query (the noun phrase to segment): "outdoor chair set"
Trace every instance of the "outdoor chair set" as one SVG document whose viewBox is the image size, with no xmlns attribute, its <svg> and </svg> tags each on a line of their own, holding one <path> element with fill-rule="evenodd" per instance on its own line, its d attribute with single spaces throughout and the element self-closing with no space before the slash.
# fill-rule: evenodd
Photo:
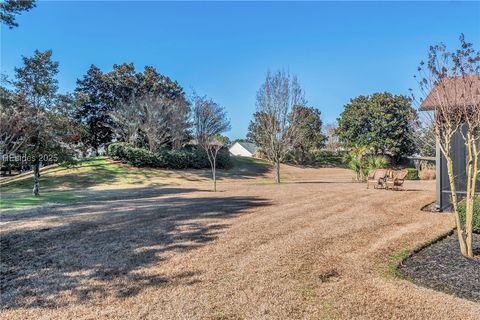
<svg viewBox="0 0 480 320">
<path fill-rule="evenodd" d="M 408 170 L 402 170 L 394 173 L 393 171 L 384 169 L 378 169 L 369 175 L 367 182 L 367 189 L 369 189 L 370 185 L 374 185 L 374 189 L 378 189 L 395 190 L 403 189 L 403 184 L 408 173 Z"/>
</svg>

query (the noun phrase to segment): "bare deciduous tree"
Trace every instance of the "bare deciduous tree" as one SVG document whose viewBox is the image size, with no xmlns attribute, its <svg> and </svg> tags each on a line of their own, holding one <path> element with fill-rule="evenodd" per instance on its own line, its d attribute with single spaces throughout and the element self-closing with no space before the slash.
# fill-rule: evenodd
<svg viewBox="0 0 480 320">
<path fill-rule="evenodd" d="M 337 128 L 338 126 L 334 123 L 329 123 L 324 126 L 324 133 L 327 138 L 326 147 L 327 150 L 331 152 L 336 152 L 339 150 L 340 146 L 340 142 L 339 138 L 336 133 Z"/>
<path fill-rule="evenodd" d="M 204 149 L 206 153 L 212 169 L 213 187 L 214 192 L 216 192 L 216 161 L 218 153 L 224 145 L 224 141 L 221 141 L 220 134 L 230 129 L 230 123 L 228 119 L 224 108 L 210 99 L 204 96 L 204 97 L 195 96 L 194 101 L 193 118 L 196 143 Z"/>
<path fill-rule="evenodd" d="M 451 194 L 452 205 L 455 213 L 456 227 L 462 255 L 473 257 L 473 207 L 476 190 L 476 185 L 479 175 L 479 163 L 480 151 L 478 146 L 480 139 L 480 52 L 474 51 L 472 43 L 467 43 L 461 34 L 460 39 L 460 48 L 454 52 L 449 52 L 444 44 L 435 45 L 430 47 L 428 61 L 426 65 L 422 62 L 418 70 L 420 74 L 419 84 L 421 92 L 426 98 L 422 100 L 421 110 L 429 111 L 428 116 L 435 130 L 438 145 L 446 160 Z M 459 214 L 458 205 L 460 201 L 458 191 L 458 178 L 455 174 L 455 169 L 453 141 L 456 135 L 460 135 L 465 142 L 467 151 L 466 167 L 466 224 L 462 225 Z"/>
<path fill-rule="evenodd" d="M 280 184 L 280 164 L 284 159 L 294 144 L 296 137 L 296 119 L 290 115 L 294 106 L 305 106 L 307 103 L 300 85 L 296 76 L 292 76 L 284 71 L 279 71 L 274 74 L 268 72 L 265 81 L 261 86 L 257 93 L 257 102 L 256 100 L 257 111 L 254 115 L 254 119 L 251 123 L 249 129 L 249 136 L 255 141 L 261 152 L 266 158 L 274 163 L 275 169 L 275 182 Z"/>
<path fill-rule="evenodd" d="M 109 113 L 112 118 L 114 123 L 112 129 L 120 140 L 136 145 L 141 135 L 146 138 L 150 151 L 155 151 L 163 145 L 171 142 L 173 149 L 179 149 L 185 139 L 186 132 L 189 125 L 188 119 L 190 108 L 188 102 L 181 100 L 174 100 L 163 95 L 150 93 L 142 95 L 134 95 L 126 101 L 121 103 L 119 107 L 114 111 Z"/>
<path fill-rule="evenodd" d="M 147 138 L 150 151 L 155 151 L 169 140 L 170 135 L 169 128 L 169 122 L 174 111 L 172 107 L 172 101 L 161 96 L 148 95 L 139 99 L 138 103 L 143 115 L 143 120 L 141 126 L 141 128 Z"/>
<path fill-rule="evenodd" d="M 110 112 L 110 115 L 115 124 L 112 128 L 114 132 L 120 139 L 129 143 L 135 146 L 137 144 L 139 136 L 139 131 L 142 124 L 142 111 L 138 102 L 135 96 L 127 101 L 120 104 L 117 110 Z"/>
<path fill-rule="evenodd" d="M 29 138 L 30 131 L 28 130 L 30 127 L 28 121 L 28 116 L 31 111 L 26 100 L 20 95 L 16 95 L 1 88 L 0 119 L 0 151 L 4 155 L 12 155 L 21 149 Z"/>
</svg>

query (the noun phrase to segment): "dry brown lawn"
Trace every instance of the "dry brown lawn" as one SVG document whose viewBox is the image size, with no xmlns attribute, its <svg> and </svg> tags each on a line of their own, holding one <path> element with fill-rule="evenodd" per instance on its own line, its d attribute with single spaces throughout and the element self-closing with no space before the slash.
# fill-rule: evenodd
<svg viewBox="0 0 480 320">
<path fill-rule="evenodd" d="M 452 229 L 453 221 L 450 215 L 421 212 L 420 207 L 434 200 L 434 181 L 406 182 L 407 191 L 399 192 L 366 189 L 364 184 L 351 183 L 351 172 L 341 169 L 307 169 L 283 167 L 284 183 L 276 185 L 270 183 L 270 173 L 254 178 L 225 178 L 219 182 L 220 193 L 209 193 L 210 183 L 203 178 L 177 179 L 175 185 L 143 185 L 128 189 L 97 190 L 98 198 L 68 205 L 18 211 L 2 216 L 1 303 L 3 319 L 480 319 L 480 304 L 424 288 L 390 274 L 387 267 L 390 258 L 405 249 L 412 249 Z"/>
</svg>

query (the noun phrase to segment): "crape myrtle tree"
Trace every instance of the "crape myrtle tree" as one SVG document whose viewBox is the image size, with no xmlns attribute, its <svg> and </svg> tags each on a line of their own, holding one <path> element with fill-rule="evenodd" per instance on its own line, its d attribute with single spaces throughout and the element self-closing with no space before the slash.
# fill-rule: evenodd
<svg viewBox="0 0 480 320">
<path fill-rule="evenodd" d="M 427 114 L 434 129 L 438 145 L 446 160 L 451 194 L 451 200 L 455 216 L 456 226 L 461 252 L 464 256 L 473 257 L 473 226 L 474 202 L 480 171 L 479 161 L 480 153 L 479 145 L 480 141 L 480 52 L 475 50 L 472 44 L 466 42 L 463 33 L 460 37 L 460 47 L 451 53 L 443 43 L 429 47 L 428 61 L 420 63 L 417 78 L 422 95 L 421 102 L 425 102 L 431 110 Z M 466 146 L 467 153 L 466 170 L 466 216 L 464 225 L 461 221 L 459 213 L 458 178 L 455 174 L 455 164 L 454 159 L 453 140 L 456 135 L 461 135 Z"/>
<path fill-rule="evenodd" d="M 272 161 L 275 167 L 275 182 L 280 184 L 280 163 L 284 160 L 295 144 L 297 137 L 297 131 L 299 122 L 295 119 L 298 113 L 291 113 L 294 106 L 304 106 L 307 104 L 302 90 L 296 76 L 291 76 L 283 70 L 275 73 L 268 72 L 264 81 L 257 93 L 256 104 L 257 110 L 254 115 L 254 119 L 250 123 L 248 137 L 254 141 L 262 153 L 268 160 Z"/>
<path fill-rule="evenodd" d="M 338 120 L 338 126 L 336 133 L 343 144 L 348 148 L 354 146 L 364 145 L 372 149 L 373 153 L 392 156 L 397 161 L 407 156 L 414 154 L 416 150 L 414 138 L 414 130 L 418 117 L 417 113 L 412 106 L 410 97 L 401 95 L 394 95 L 386 92 L 384 93 L 375 93 L 369 96 L 359 96 L 351 100 L 345 107 Z"/>
<path fill-rule="evenodd" d="M 294 161 L 301 164 L 305 163 L 306 158 L 309 152 L 313 150 L 317 150 L 325 146 L 327 138 L 322 132 L 322 123 L 320 115 L 321 115 L 320 111 L 316 108 L 297 105 L 293 107 L 292 111 L 289 115 L 289 121 L 297 128 L 296 135 L 292 146 L 293 150 L 292 153 Z"/>
<path fill-rule="evenodd" d="M 3 23 L 11 29 L 14 27 L 18 27 L 18 23 L 16 21 L 16 15 L 22 14 L 22 13 L 31 9 L 36 6 L 35 4 L 35 0 L 3 0 L 0 4 L 0 19 L 1 23 Z"/>
<path fill-rule="evenodd" d="M 195 140 L 198 145 L 205 150 L 212 169 L 213 187 L 213 191 L 216 192 L 216 160 L 218 153 L 225 144 L 226 142 L 220 134 L 230 129 L 230 122 L 225 111 L 224 107 L 218 104 L 211 99 L 204 96 L 195 95 L 193 99 L 194 103 L 193 110 L 193 120 Z"/>
<path fill-rule="evenodd" d="M 32 57 L 23 57 L 23 65 L 15 69 L 15 84 L 16 92 L 13 99 L 15 103 L 10 107 L 16 110 L 14 115 L 19 124 L 16 129 L 21 131 L 18 136 L 20 147 L 15 152 L 21 151 L 26 157 L 27 161 L 33 167 L 34 179 L 33 195 L 38 196 L 40 192 L 40 164 L 47 162 L 58 162 L 64 160 L 70 156 L 71 145 L 77 142 L 79 136 L 78 127 L 72 119 L 60 112 L 56 106 L 61 104 L 63 109 L 66 100 L 57 96 L 58 82 L 56 78 L 58 71 L 58 62 L 52 61 L 52 51 L 48 50 L 43 52 L 36 50 Z"/>
</svg>

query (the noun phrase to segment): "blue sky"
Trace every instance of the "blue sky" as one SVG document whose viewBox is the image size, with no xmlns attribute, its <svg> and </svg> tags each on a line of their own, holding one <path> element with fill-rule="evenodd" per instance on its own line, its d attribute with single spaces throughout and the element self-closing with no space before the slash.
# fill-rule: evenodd
<svg viewBox="0 0 480 320">
<path fill-rule="evenodd" d="M 413 76 L 420 60 L 425 59 L 429 45 L 442 42 L 453 48 L 457 45 L 459 34 L 463 32 L 478 50 L 480 43 L 480 2 L 379 2 L 301 3 L 271 2 L 209 3 L 117 2 L 39 2 L 36 8 L 17 18 L 21 27 L 10 30 L 1 26 L 1 72 L 11 76 L 14 67 L 20 65 L 22 55 L 31 55 L 34 50 L 52 49 L 56 60 L 60 62 L 60 92 L 73 91 L 76 79 L 83 76 L 91 64 L 95 64 L 105 71 L 109 71 L 114 63 L 134 62 L 139 71 L 147 64 L 156 67 L 158 71 L 176 80 L 190 93 L 193 87 L 199 94 L 206 94 L 226 107 L 232 122 L 232 130 L 227 134 L 232 138 L 244 137 L 255 106 L 255 94 L 267 71 L 284 68 L 298 75 L 310 105 L 320 108 L 324 123 L 334 122 L 350 98 L 379 91 L 389 91 L 396 94 L 408 94 L 408 88 L 417 88 Z"/>
</svg>

